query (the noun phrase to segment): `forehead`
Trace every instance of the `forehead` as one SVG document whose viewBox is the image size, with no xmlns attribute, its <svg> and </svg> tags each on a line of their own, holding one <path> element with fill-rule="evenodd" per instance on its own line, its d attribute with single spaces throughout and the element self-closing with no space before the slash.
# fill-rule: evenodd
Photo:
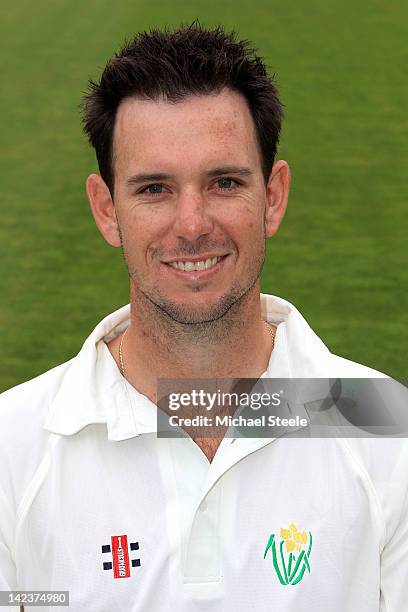
<svg viewBox="0 0 408 612">
<path fill-rule="evenodd" d="M 241 94 L 231 90 L 224 90 L 218 94 L 190 96 L 177 103 L 160 100 L 154 101 L 135 98 L 125 99 L 118 108 L 115 124 L 113 146 L 115 172 L 126 172 L 139 167 L 162 167 L 167 170 L 183 169 L 187 162 L 190 169 L 204 167 L 209 164 L 226 163 L 249 164 L 253 166 L 260 162 L 255 126 L 247 102 Z"/>
</svg>

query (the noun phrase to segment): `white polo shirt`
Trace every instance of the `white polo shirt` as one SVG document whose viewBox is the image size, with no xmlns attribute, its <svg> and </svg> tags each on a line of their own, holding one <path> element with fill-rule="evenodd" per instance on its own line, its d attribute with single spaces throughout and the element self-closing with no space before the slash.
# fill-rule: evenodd
<svg viewBox="0 0 408 612">
<path fill-rule="evenodd" d="M 224 438 L 211 464 L 191 438 L 157 439 L 156 407 L 137 391 L 121 376 L 105 343 L 128 327 L 130 311 L 127 305 L 104 319 L 93 331 L 75 358 L 3 394 L 0 399 L 0 590 L 70 590 L 70 610 L 91 612 L 250 612 L 402 612 L 408 609 L 408 447 L 405 439 L 381 439 Z M 282 299 L 261 294 L 263 318 L 278 326 L 275 345 L 265 377 L 374 377 L 382 374 L 331 354 L 292 305 Z M 26 610 L 64 609 L 26 606 Z"/>
</svg>

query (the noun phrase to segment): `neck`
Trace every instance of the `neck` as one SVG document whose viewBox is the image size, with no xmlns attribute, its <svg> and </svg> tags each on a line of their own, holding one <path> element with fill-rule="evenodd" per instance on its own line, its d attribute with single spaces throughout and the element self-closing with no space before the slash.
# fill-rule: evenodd
<svg viewBox="0 0 408 612">
<path fill-rule="evenodd" d="M 133 289 L 131 291 L 131 322 L 123 344 L 123 357 L 127 379 L 140 391 L 153 399 L 158 378 L 257 378 L 267 369 L 272 347 L 272 337 L 262 319 L 259 286 L 258 281 L 240 300 L 233 305 L 225 315 L 216 321 L 194 324 L 182 324 L 175 321 L 141 294 Z M 118 353 L 120 338 L 116 338 L 108 346 L 119 365 Z"/>
</svg>

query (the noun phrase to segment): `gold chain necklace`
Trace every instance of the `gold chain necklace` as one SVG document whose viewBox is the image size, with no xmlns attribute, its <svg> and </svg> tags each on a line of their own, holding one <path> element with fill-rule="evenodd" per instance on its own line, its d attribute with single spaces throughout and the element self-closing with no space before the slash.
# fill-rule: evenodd
<svg viewBox="0 0 408 612">
<path fill-rule="evenodd" d="M 120 371 L 123 377 L 125 377 L 125 369 L 123 355 L 123 342 L 125 335 L 129 328 L 129 326 L 122 334 L 119 346 L 119 359 Z M 266 321 L 264 321 L 272 338 L 272 351 L 274 348 L 276 331 L 276 327 L 275 327 Z"/>
<path fill-rule="evenodd" d="M 119 348 L 119 357 L 120 371 L 123 377 L 125 376 L 125 370 L 123 356 L 122 348 L 124 337 L 129 328 L 129 326 L 123 333 L 121 337 Z"/>
</svg>

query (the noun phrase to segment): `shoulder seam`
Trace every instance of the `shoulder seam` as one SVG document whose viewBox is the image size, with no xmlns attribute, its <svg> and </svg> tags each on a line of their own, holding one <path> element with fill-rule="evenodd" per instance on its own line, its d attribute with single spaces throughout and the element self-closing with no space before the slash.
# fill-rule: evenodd
<svg viewBox="0 0 408 612">
<path fill-rule="evenodd" d="M 381 531 L 380 548 L 379 552 L 381 553 L 386 541 L 386 523 L 379 497 L 372 480 L 367 470 L 359 458 L 355 454 L 348 443 L 346 438 L 339 438 L 339 442 L 343 447 L 349 456 L 352 462 L 357 468 L 360 474 L 363 478 L 368 488 L 371 493 L 375 503 L 375 514 Z"/>
<path fill-rule="evenodd" d="M 17 510 L 15 536 L 14 549 L 17 550 L 17 542 L 19 534 L 19 531 L 32 503 L 42 484 L 50 466 L 52 457 L 52 450 L 60 438 L 59 435 L 51 433 L 47 443 L 45 452 L 34 475 L 28 485 L 24 493 Z"/>
</svg>

